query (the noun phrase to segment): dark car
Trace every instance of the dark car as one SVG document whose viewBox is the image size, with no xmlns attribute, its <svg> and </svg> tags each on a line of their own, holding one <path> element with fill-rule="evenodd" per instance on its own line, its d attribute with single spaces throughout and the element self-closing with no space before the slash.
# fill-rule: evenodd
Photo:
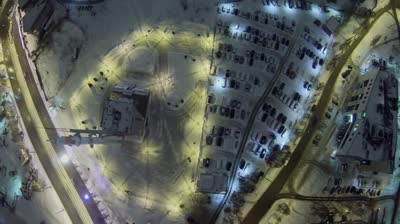
<svg viewBox="0 0 400 224">
<path fill-rule="evenodd" d="M 275 87 L 273 87 L 272 91 L 272 95 L 277 95 L 278 91 L 278 89 L 275 85 Z"/>
<path fill-rule="evenodd" d="M 264 148 L 263 148 L 259 156 L 262 160 L 263 159 L 266 153 L 266 149 Z"/>
<path fill-rule="evenodd" d="M 266 103 L 264 103 L 262 107 L 263 112 L 264 111 L 267 111 L 267 108 L 271 106 L 270 105 Z"/>
<path fill-rule="evenodd" d="M 224 134 L 225 128 L 223 127 L 219 127 L 217 133 L 218 136 L 222 136 Z"/>
<path fill-rule="evenodd" d="M 231 109 L 230 111 L 230 115 L 229 115 L 231 119 L 233 119 L 235 115 L 235 109 Z"/>
<path fill-rule="evenodd" d="M 241 160 L 239 164 L 239 168 L 242 169 L 244 169 L 246 164 L 246 161 L 245 160 Z"/>
<path fill-rule="evenodd" d="M 216 141 L 216 145 L 218 146 L 222 146 L 224 142 L 224 139 L 221 137 L 217 137 Z"/>
<path fill-rule="evenodd" d="M 280 43 L 277 41 L 274 46 L 275 51 L 276 50 L 279 50 Z"/>
<path fill-rule="evenodd" d="M 320 58 L 322 59 L 319 59 L 319 64 L 321 67 L 324 63 L 324 59 Z"/>
<path fill-rule="evenodd" d="M 261 53 L 260 58 L 260 60 L 264 61 L 265 59 L 265 54 L 263 53 Z"/>
<path fill-rule="evenodd" d="M 236 84 L 236 81 L 232 79 L 230 82 L 230 88 L 235 88 Z"/>
<path fill-rule="evenodd" d="M 327 119 L 331 119 L 331 114 L 327 112 L 326 111 L 325 116 Z"/>
<path fill-rule="evenodd" d="M 270 116 L 272 116 L 272 117 L 276 115 L 276 110 L 277 109 L 273 108 L 272 109 L 270 112 Z"/>
<path fill-rule="evenodd" d="M 309 82 L 308 81 L 304 81 L 303 88 L 307 89 L 309 84 Z"/>
<path fill-rule="evenodd" d="M 276 119 L 279 121 L 281 121 L 281 119 L 282 119 L 284 115 L 281 113 L 279 113 Z"/>
<path fill-rule="evenodd" d="M 277 134 L 281 134 L 284 129 L 284 127 L 285 126 L 281 125 L 277 132 L 279 133 Z"/>
<path fill-rule="evenodd" d="M 268 140 L 266 136 L 262 136 L 259 141 L 259 143 L 263 145 L 267 143 Z"/>
<path fill-rule="evenodd" d="M 285 117 L 284 115 L 281 121 L 282 124 L 286 124 L 285 123 L 287 119 L 286 115 Z"/>
<path fill-rule="evenodd" d="M 252 66 L 254 63 L 254 59 L 252 57 L 249 61 L 249 66 Z"/>
<path fill-rule="evenodd" d="M 204 160 L 203 158 L 203 163 L 204 167 L 208 168 L 210 164 L 210 159 L 209 158 L 205 158 Z"/>
<path fill-rule="evenodd" d="M 254 81 L 254 85 L 258 85 L 260 80 L 257 78 L 255 78 Z"/>
<path fill-rule="evenodd" d="M 299 60 L 303 60 L 305 55 L 305 53 L 303 52 L 301 53 L 299 58 L 301 59 Z"/>
<path fill-rule="evenodd" d="M 314 68 L 315 70 L 318 63 L 318 59 L 316 57 L 313 61 L 312 66 L 313 70 Z"/>
<path fill-rule="evenodd" d="M 231 170 L 232 164 L 231 162 L 227 162 L 226 165 L 226 170 L 229 171 Z"/>
<path fill-rule="evenodd" d="M 230 109 L 228 107 L 225 111 L 225 112 L 224 116 L 227 117 L 229 117 L 230 113 Z"/>
<path fill-rule="evenodd" d="M 268 116 L 268 113 L 264 113 L 261 119 L 262 122 L 266 122 L 265 121 Z"/>
</svg>

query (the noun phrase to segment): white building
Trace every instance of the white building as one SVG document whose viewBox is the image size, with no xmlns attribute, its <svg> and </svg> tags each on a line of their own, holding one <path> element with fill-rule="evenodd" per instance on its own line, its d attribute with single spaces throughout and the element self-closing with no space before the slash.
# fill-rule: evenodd
<svg viewBox="0 0 400 224">
<path fill-rule="evenodd" d="M 364 176 L 392 174 L 394 170 L 394 162 L 396 149 L 397 133 L 397 102 L 398 82 L 394 75 L 378 69 L 374 69 L 365 75 L 359 77 L 355 83 L 344 105 L 344 121 L 338 132 L 336 157 L 343 168 L 358 170 L 358 174 Z"/>
</svg>

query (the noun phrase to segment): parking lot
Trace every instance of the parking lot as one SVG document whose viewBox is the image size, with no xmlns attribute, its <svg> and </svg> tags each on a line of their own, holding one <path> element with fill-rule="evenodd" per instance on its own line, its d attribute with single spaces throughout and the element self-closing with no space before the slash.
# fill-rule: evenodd
<svg viewBox="0 0 400 224">
<path fill-rule="evenodd" d="M 325 31 L 325 24 L 333 12 L 326 12 L 312 5 L 309 9 L 305 10 L 290 8 L 284 5 L 276 6 L 265 3 L 258 3 L 221 4 L 216 8 L 217 18 L 215 28 L 213 59 L 209 78 L 208 99 L 206 110 L 205 121 L 199 169 L 199 173 L 222 173 L 230 178 L 235 176 L 232 172 L 232 163 L 237 163 L 238 173 L 242 176 L 253 176 L 257 180 L 263 176 L 272 167 L 284 165 L 290 155 L 290 146 L 296 137 L 295 131 L 298 123 L 302 120 L 312 105 L 314 95 L 319 85 L 319 74 L 325 63 L 325 59 L 334 38 Z M 248 138 L 242 139 L 247 129 L 249 133 Z M 242 149 L 241 141 L 247 141 Z M 251 113 L 257 113 L 253 118 Z M 275 160 L 280 160 L 276 166 Z"/>
</svg>

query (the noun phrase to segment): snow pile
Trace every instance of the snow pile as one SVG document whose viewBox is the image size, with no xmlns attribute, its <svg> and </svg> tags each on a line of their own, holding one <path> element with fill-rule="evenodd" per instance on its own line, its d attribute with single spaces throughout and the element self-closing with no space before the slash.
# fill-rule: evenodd
<svg viewBox="0 0 400 224">
<path fill-rule="evenodd" d="M 155 49 L 144 47 L 138 47 L 131 51 L 130 51 L 125 60 L 126 69 L 127 73 L 136 73 L 147 74 L 151 75 L 154 74 L 157 53 Z"/>
</svg>

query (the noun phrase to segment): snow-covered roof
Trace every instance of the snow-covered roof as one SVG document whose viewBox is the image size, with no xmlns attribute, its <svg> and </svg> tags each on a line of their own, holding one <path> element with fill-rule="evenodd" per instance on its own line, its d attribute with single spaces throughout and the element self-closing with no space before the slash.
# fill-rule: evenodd
<svg viewBox="0 0 400 224">
<path fill-rule="evenodd" d="M 374 69 L 367 74 L 360 77 L 354 85 L 352 93 L 344 107 L 344 111 L 345 122 L 342 126 L 340 131 L 343 138 L 339 141 L 336 156 L 349 158 L 359 161 L 363 165 L 369 165 L 363 167 L 366 171 L 368 169 L 379 172 L 392 173 L 393 159 L 396 149 L 396 134 L 397 128 L 396 115 L 397 105 L 395 106 L 392 101 L 397 101 L 397 94 L 392 93 L 398 91 L 397 82 L 393 82 L 394 75 L 378 69 Z"/>
</svg>

